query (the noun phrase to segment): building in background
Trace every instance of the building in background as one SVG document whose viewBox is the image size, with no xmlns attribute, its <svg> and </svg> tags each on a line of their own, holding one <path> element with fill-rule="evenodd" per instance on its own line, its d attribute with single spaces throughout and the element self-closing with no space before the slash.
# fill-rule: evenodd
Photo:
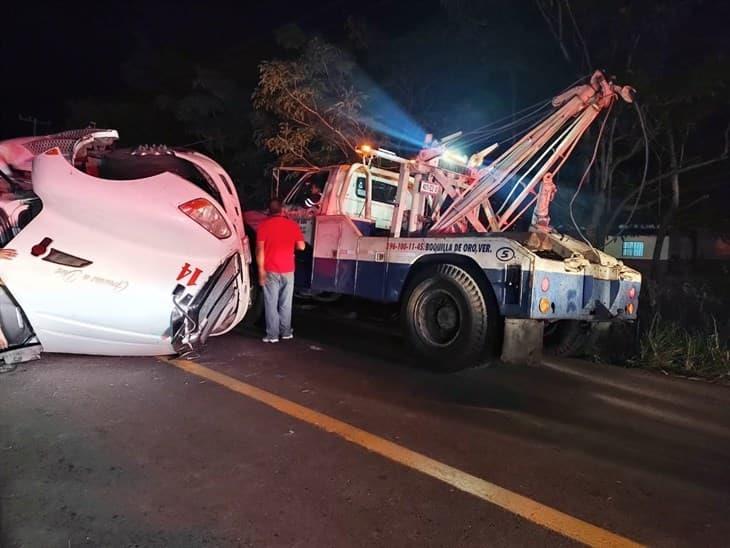
<svg viewBox="0 0 730 548">
<path fill-rule="evenodd" d="M 703 229 L 687 232 L 673 232 L 665 237 L 659 258 L 661 271 L 676 273 L 690 273 L 716 269 L 727 265 L 730 260 L 730 239 Z M 653 225 L 633 225 L 624 229 L 622 233 L 607 237 L 604 249 L 608 253 L 644 273 L 649 272 L 657 242 L 657 227 Z"/>
</svg>

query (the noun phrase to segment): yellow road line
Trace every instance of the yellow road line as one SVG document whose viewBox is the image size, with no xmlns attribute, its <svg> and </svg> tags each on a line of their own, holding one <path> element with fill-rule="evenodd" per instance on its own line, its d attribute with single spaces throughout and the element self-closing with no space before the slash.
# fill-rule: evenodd
<svg viewBox="0 0 730 548">
<path fill-rule="evenodd" d="M 633 547 L 641 545 L 631 540 L 559 511 L 511 491 L 358 428 L 206 367 L 189 360 L 181 359 L 166 359 L 165 361 L 191 374 L 204 378 L 273 408 L 283 413 L 341 437 L 372 452 L 446 483 L 462 491 L 475 496 L 543 527 L 589 546 Z"/>
</svg>

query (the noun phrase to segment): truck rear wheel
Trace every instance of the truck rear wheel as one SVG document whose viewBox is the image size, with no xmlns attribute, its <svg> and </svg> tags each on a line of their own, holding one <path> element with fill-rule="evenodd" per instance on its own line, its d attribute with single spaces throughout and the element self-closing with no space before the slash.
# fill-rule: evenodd
<svg viewBox="0 0 730 548">
<path fill-rule="evenodd" d="M 422 360 L 435 369 L 443 371 L 454 371 L 478 364 L 487 352 L 489 343 L 494 341 L 498 316 L 493 294 L 483 291 L 473 276 L 463 268 L 450 264 L 441 264 L 421 270 L 412 281 L 403 302 L 402 315 L 405 332 L 411 346 Z"/>
<path fill-rule="evenodd" d="M 574 320 L 558 320 L 545 326 L 543 342 L 543 346 L 546 353 L 561 357 L 581 357 L 590 346 L 593 338 L 593 325 L 589 322 Z"/>
</svg>

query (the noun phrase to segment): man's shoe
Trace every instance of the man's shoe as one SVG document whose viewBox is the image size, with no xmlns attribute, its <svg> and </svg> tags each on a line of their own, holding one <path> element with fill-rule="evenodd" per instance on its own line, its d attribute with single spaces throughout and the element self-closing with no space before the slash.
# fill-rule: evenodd
<svg viewBox="0 0 730 548">
<path fill-rule="evenodd" d="M 282 340 L 290 340 L 294 338 L 293 332 L 292 334 L 291 334 L 284 336 L 281 337 Z"/>
<path fill-rule="evenodd" d="M 278 343 L 280 339 L 276 338 L 272 338 L 267 336 L 262 339 L 262 341 L 265 343 Z"/>
</svg>

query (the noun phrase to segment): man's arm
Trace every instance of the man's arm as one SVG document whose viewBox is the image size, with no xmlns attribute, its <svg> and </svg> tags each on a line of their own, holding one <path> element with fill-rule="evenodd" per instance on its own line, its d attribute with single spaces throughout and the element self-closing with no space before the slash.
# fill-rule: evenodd
<svg viewBox="0 0 730 548">
<path fill-rule="evenodd" d="M 304 236 L 298 224 L 295 224 L 296 229 L 295 242 L 295 249 L 300 251 L 304 250 L 306 246 Z"/>
<path fill-rule="evenodd" d="M 266 272 L 264 267 L 264 263 L 265 257 L 264 250 L 265 242 L 258 240 L 256 246 L 256 261 L 258 266 L 259 282 L 260 286 L 264 286 L 266 282 Z"/>
</svg>

